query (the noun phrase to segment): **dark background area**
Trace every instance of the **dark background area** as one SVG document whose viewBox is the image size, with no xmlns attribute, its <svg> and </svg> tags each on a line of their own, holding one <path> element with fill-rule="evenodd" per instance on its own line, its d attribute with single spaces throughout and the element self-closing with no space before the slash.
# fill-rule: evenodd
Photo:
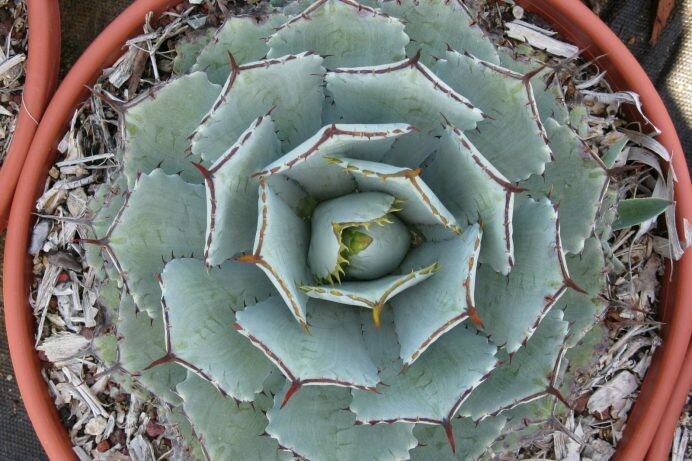
<svg viewBox="0 0 692 461">
<path fill-rule="evenodd" d="M 649 40 L 656 9 L 656 0 L 592 0 L 593 7 L 626 44 L 641 63 L 658 89 L 675 123 L 689 161 L 692 151 L 692 134 L 690 128 L 692 109 L 692 43 L 691 4 L 690 0 L 679 0 L 656 45 L 650 45 Z M 24 410 L 13 376 L 4 329 L 4 310 L 0 309 L 0 366 L 0 460 L 47 460 Z M 63 76 L 83 50 L 98 34 L 131 0 L 104 0 L 92 2 L 81 0 L 62 0 L 60 4 L 62 20 L 62 37 L 61 70 Z"/>
</svg>

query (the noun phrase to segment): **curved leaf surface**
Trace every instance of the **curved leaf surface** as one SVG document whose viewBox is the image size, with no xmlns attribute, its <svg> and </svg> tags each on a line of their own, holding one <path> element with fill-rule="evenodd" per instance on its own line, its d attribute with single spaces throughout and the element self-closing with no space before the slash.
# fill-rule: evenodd
<svg viewBox="0 0 692 461">
<path fill-rule="evenodd" d="M 357 460 L 403 461 L 409 459 L 409 450 L 417 444 L 416 439 L 412 436 L 413 424 L 395 424 L 370 427 L 355 424 L 355 416 L 346 409 L 350 402 L 349 390 L 328 386 L 315 386 L 306 389 L 297 394 L 287 406 L 279 410 L 279 406 L 285 398 L 286 389 L 275 397 L 275 406 L 266 414 L 269 421 L 267 432 L 278 441 L 280 445 L 291 450 L 301 457 L 328 461 Z"/>
<path fill-rule="evenodd" d="M 217 269 L 207 271 L 202 261 L 193 259 L 177 259 L 168 263 L 161 274 L 164 311 L 164 320 L 167 327 L 168 341 L 168 354 L 174 357 L 176 361 L 209 381 L 226 394 L 243 401 L 252 401 L 257 393 L 261 391 L 263 382 L 273 367 L 268 359 L 232 327 L 235 321 L 235 311 L 277 293 L 271 283 L 258 268 L 237 262 L 229 262 Z"/>
<path fill-rule="evenodd" d="M 259 179 L 252 176 L 253 172 L 263 165 L 280 156 L 280 143 L 275 133 L 275 126 L 269 116 L 265 115 L 256 120 L 243 134 L 235 144 L 229 149 L 208 169 L 198 166 L 205 179 L 207 206 L 207 225 L 204 255 L 205 263 L 209 266 L 217 265 L 243 251 L 247 251 L 252 247 L 257 224 Z"/>
<path fill-rule="evenodd" d="M 462 132 L 449 125 L 439 142 L 439 148 L 421 175 L 440 198 L 441 196 L 450 210 L 455 216 L 464 216 L 468 222 L 482 222 L 483 231 L 483 240 L 480 253 L 480 260 L 491 265 L 493 269 L 504 274 L 509 273 L 514 260 L 512 215 L 514 206 L 514 192 L 520 190 L 507 180 L 470 142 Z"/>
<path fill-rule="evenodd" d="M 271 298 L 236 313 L 236 329 L 245 336 L 271 360 L 275 363 L 295 388 L 305 385 L 332 385 L 373 389 L 379 380 L 377 370 L 369 356 L 362 338 L 360 316 L 356 310 L 333 303 L 315 300 L 310 301 L 307 320 L 310 326 L 310 332 L 306 333 L 293 319 L 278 298 Z"/>
<path fill-rule="evenodd" d="M 535 201 L 528 199 L 514 210 L 514 229 L 515 265 L 507 277 L 497 273 L 487 265 L 481 265 L 478 272 L 476 289 L 478 314 L 482 320 L 485 330 L 496 344 L 505 346 L 509 354 L 517 351 L 525 340 L 533 334 L 541 320 L 564 292 L 566 279 L 565 274 L 564 259 L 559 241 L 559 228 L 556 211 L 548 200 Z"/>
<path fill-rule="evenodd" d="M 163 268 L 165 261 L 177 257 L 190 256 L 201 253 L 204 243 L 204 195 L 203 186 L 188 184 L 178 176 L 168 176 L 162 170 L 158 169 L 147 175 L 142 175 L 135 185 L 121 213 L 114 223 L 107 238 L 107 250 L 111 251 L 120 272 L 138 307 L 144 309 L 153 317 L 160 317 L 160 302 L 161 292 L 156 278 Z"/>
<path fill-rule="evenodd" d="M 198 125 L 191 138 L 191 152 L 208 162 L 212 162 L 219 158 L 239 137 L 248 126 L 258 117 L 265 114 L 273 108 L 273 116 L 282 145 L 286 150 L 297 146 L 321 127 L 321 112 L 324 99 L 322 57 L 307 52 L 297 55 L 285 56 L 279 59 L 259 61 L 243 65 L 233 64 L 231 75 L 211 108 Z"/>
<path fill-rule="evenodd" d="M 348 68 L 334 69 L 326 74 L 327 91 L 335 103 L 334 112 L 340 119 L 340 123 L 391 123 L 404 122 L 412 124 L 425 132 L 438 131 L 444 116 L 461 129 L 473 129 L 483 117 L 482 112 L 471 104 L 465 97 L 457 93 L 420 62 L 417 54 L 414 58 L 391 64 L 371 67 Z"/>
<path fill-rule="evenodd" d="M 212 83 L 224 84 L 231 73 L 230 53 L 234 59 L 239 65 L 260 60 L 266 56 L 269 50 L 265 38 L 271 34 L 274 29 L 282 24 L 287 18 L 281 14 L 273 13 L 261 18 L 254 16 L 230 16 L 197 55 L 192 71 L 204 71 Z"/>
<path fill-rule="evenodd" d="M 474 300 L 474 290 L 477 259 L 481 241 L 481 232 L 479 226 L 475 225 L 465 229 L 462 235 L 438 242 L 427 242 L 412 250 L 402 264 L 402 271 L 423 267 L 435 262 L 440 266 L 440 271 L 424 283 L 411 287 L 391 301 L 394 308 L 396 330 L 401 347 L 400 356 L 406 365 L 411 364 L 437 339 L 471 315 L 475 317 Z"/>
<path fill-rule="evenodd" d="M 162 168 L 167 174 L 175 174 L 179 172 L 184 179 L 190 182 L 200 182 L 200 177 L 190 161 L 199 160 L 199 156 L 191 157 L 187 155 L 190 144 L 189 137 L 198 127 L 220 93 L 221 87 L 208 81 L 206 75 L 200 71 L 178 78 L 154 89 L 150 93 L 128 103 L 123 114 L 125 130 L 124 171 L 131 189 L 134 185 L 139 173 L 147 174 L 157 168 Z"/>
<path fill-rule="evenodd" d="M 482 109 L 490 117 L 478 123 L 477 131 L 468 131 L 467 136 L 476 148 L 510 181 L 517 181 L 525 179 L 533 174 L 542 174 L 545 164 L 551 160 L 551 151 L 547 143 L 547 137 L 539 116 L 530 82 L 521 75 L 497 65 L 482 61 L 472 56 L 451 51 L 446 53 L 446 58 L 437 62 L 434 68 L 435 72 L 453 89 L 467 96 L 472 103 Z M 453 124 L 463 131 L 466 127 L 458 125 L 450 119 Z"/>
<path fill-rule="evenodd" d="M 271 48 L 267 58 L 274 58 L 307 50 L 313 51 L 325 57 L 324 65 L 328 68 L 341 67 L 352 67 L 382 64 L 402 60 L 405 56 L 405 46 L 410 40 L 404 32 L 404 24 L 399 19 L 383 14 L 377 10 L 351 0 L 318 0 L 300 14 L 295 16 L 277 30 L 269 39 L 267 45 Z"/>
</svg>

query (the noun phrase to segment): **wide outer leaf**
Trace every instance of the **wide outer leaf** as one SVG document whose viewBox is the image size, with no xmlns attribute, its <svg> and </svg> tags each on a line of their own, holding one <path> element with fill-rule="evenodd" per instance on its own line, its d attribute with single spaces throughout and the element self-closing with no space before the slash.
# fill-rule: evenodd
<svg viewBox="0 0 692 461">
<path fill-rule="evenodd" d="M 551 160 L 551 151 L 547 143 L 547 137 L 539 116 L 530 82 L 521 75 L 497 65 L 482 61 L 472 56 L 450 50 L 445 58 L 437 62 L 434 68 L 435 73 L 456 91 L 467 96 L 471 102 L 485 112 L 490 117 L 478 123 L 478 131 L 468 131 L 467 136 L 477 149 L 510 181 L 517 181 L 525 179 L 533 174 L 542 174 L 545 164 Z M 460 126 L 450 119 L 457 128 L 465 131 L 465 126 Z"/>
<path fill-rule="evenodd" d="M 308 50 L 314 51 L 326 58 L 324 64 L 326 68 L 342 67 L 351 67 L 382 64 L 402 60 L 405 56 L 405 47 L 410 40 L 404 32 L 404 25 L 402 21 L 352 0 L 318 0 L 300 14 L 295 16 L 280 28 L 269 38 L 267 44 L 271 49 L 266 57 L 275 58 Z"/>
<path fill-rule="evenodd" d="M 180 397 L 174 392 L 175 386 L 185 378 L 186 374 L 185 368 L 176 363 L 170 362 L 147 369 L 149 365 L 166 354 L 165 329 L 161 315 L 154 318 L 149 317 L 146 312 L 139 311 L 131 296 L 123 294 L 118 311 L 118 316 L 116 326 L 118 341 L 118 363 L 123 370 L 138 383 L 160 399 L 172 405 L 179 405 L 181 401 Z"/>
<path fill-rule="evenodd" d="M 321 112 L 324 99 L 322 58 L 309 52 L 296 55 L 285 56 L 279 59 L 259 61 L 242 65 L 233 64 L 231 75 L 211 108 L 192 135 L 191 144 L 192 153 L 208 162 L 212 162 L 219 158 L 239 137 L 254 120 L 274 108 L 272 112 L 282 144 L 285 149 L 293 148 L 313 134 L 321 125 Z"/>
<path fill-rule="evenodd" d="M 307 334 L 300 325 L 296 323 L 279 298 L 270 298 L 236 314 L 236 329 L 262 351 L 275 363 L 290 382 L 296 386 L 307 385 L 334 385 L 365 388 L 374 388 L 379 380 L 377 369 L 370 358 L 362 338 L 360 316 L 357 310 L 339 304 L 318 300 L 310 300 L 307 320 L 311 330 Z"/>
<path fill-rule="evenodd" d="M 351 401 L 349 390 L 330 386 L 314 386 L 305 389 L 295 395 L 285 407 L 280 409 L 288 388 L 276 395 L 274 408 L 267 413 L 269 424 L 266 430 L 282 446 L 307 459 L 330 461 L 355 460 L 402 461 L 409 459 L 409 450 L 418 444 L 412 434 L 413 424 L 400 424 L 380 425 L 372 427 L 355 424 L 355 415 L 346 409 Z"/>
<path fill-rule="evenodd" d="M 504 47 L 498 47 L 501 65 L 518 73 L 529 76 L 541 121 L 545 123 L 550 117 L 564 125 L 569 123 L 569 113 L 562 90 L 554 70 L 549 67 L 544 67 L 545 63 L 533 56 L 528 56 L 523 53 L 525 49 L 511 49 Z"/>
<path fill-rule="evenodd" d="M 483 323 L 485 330 L 496 344 L 505 346 L 509 354 L 517 351 L 525 340 L 531 336 L 542 319 L 565 290 L 565 275 L 564 258 L 559 243 L 559 228 L 556 211 L 548 200 L 535 201 L 531 199 L 525 199 L 523 204 L 514 210 L 514 229 L 515 265 L 507 277 L 497 273 L 489 265 L 481 265 L 478 271 L 476 288 L 478 313 Z"/>
<path fill-rule="evenodd" d="M 161 293 L 156 277 L 162 270 L 166 260 L 178 257 L 189 257 L 195 254 L 201 255 L 204 244 L 204 186 L 187 184 L 180 176 L 168 176 L 159 168 L 151 173 L 140 177 L 108 236 L 107 247 L 115 257 L 115 261 L 135 302 L 140 309 L 145 309 L 151 317 L 160 316 L 160 301 Z"/>
<path fill-rule="evenodd" d="M 97 280 L 106 275 L 112 279 L 120 279 L 119 274 L 114 270 L 109 270 L 108 262 L 104 259 L 102 245 L 96 244 L 108 236 L 108 231 L 117 217 L 127 198 L 127 181 L 125 176 L 121 174 L 112 182 L 107 182 L 99 185 L 94 194 L 87 204 L 87 212 L 85 218 L 89 219 L 90 226 L 84 226 L 84 232 L 87 237 L 94 240 L 93 244 L 85 244 L 85 259 L 88 265 L 97 270 Z M 105 266 L 105 271 L 100 270 Z"/>
<path fill-rule="evenodd" d="M 454 436 L 456 450 L 453 454 L 443 427 L 420 424 L 416 425 L 414 432 L 415 437 L 419 440 L 419 444 L 411 453 L 411 461 L 457 461 L 474 460 L 484 453 L 489 445 L 499 436 L 506 422 L 506 418 L 499 416 L 476 422 L 469 418 L 454 418 L 451 423 Z"/>
<path fill-rule="evenodd" d="M 607 301 L 600 295 L 606 288 L 605 263 L 603 251 L 600 241 L 594 236 L 585 241 L 584 247 L 581 253 L 576 255 L 567 255 L 566 262 L 570 275 L 577 284 L 587 292 L 583 293 L 572 290 L 567 291 L 556 304 L 555 308 L 564 310 L 564 319 L 570 323 L 570 332 L 567 342 L 569 347 L 575 346 L 602 316 L 607 306 Z"/>
<path fill-rule="evenodd" d="M 181 174 L 184 179 L 190 182 L 200 182 L 201 178 L 190 161 L 199 160 L 199 156 L 191 157 L 185 155 L 190 144 L 189 137 L 200 124 L 204 116 L 210 109 L 221 91 L 221 87 L 208 81 L 206 75 L 200 71 L 174 79 L 151 90 L 151 94 L 138 98 L 128 104 L 123 115 L 125 130 L 124 171 L 131 189 L 139 173 L 148 173 L 157 168 L 162 168 L 167 174 Z"/>
<path fill-rule="evenodd" d="M 271 438 L 263 435 L 267 420 L 260 407 L 261 401 L 255 406 L 250 403 L 236 403 L 230 398 L 224 397 L 213 385 L 189 372 L 187 379 L 176 387 L 183 400 L 183 410 L 200 442 L 207 459 L 217 461 L 237 459 L 242 460 L 276 460 L 287 459 L 279 450 L 278 444 Z M 269 399 L 265 395 L 258 399 Z"/>
<path fill-rule="evenodd" d="M 422 50 L 422 61 L 427 65 L 431 65 L 435 58 L 443 57 L 446 49 L 450 46 L 455 49 L 468 52 L 481 59 L 495 63 L 499 62 L 498 55 L 490 38 L 486 36 L 480 27 L 475 24 L 467 8 L 461 0 L 399 0 L 395 1 L 382 1 L 382 11 L 406 21 L 405 31 L 412 40 L 407 47 L 408 56 L 413 56 L 417 51 Z"/>
<path fill-rule="evenodd" d="M 213 28 L 198 30 L 182 37 L 178 41 L 175 46 L 175 56 L 173 59 L 173 74 L 182 75 L 189 72 L 194 64 L 200 51 L 210 42 L 215 32 Z"/>
<path fill-rule="evenodd" d="M 475 107 L 463 96 L 452 89 L 421 63 L 417 55 L 410 59 L 391 64 L 369 67 L 335 69 L 326 74 L 327 90 L 334 103 L 333 113 L 340 118 L 341 123 L 391 123 L 404 122 L 412 124 L 425 132 L 438 130 L 445 117 L 461 129 L 473 129 L 483 117 L 482 111 Z"/>
<path fill-rule="evenodd" d="M 369 424 L 390 423 L 394 421 L 419 422 L 430 424 L 448 425 L 460 406 L 496 365 L 496 348 L 485 336 L 476 334 L 474 330 L 461 326 L 454 329 L 435 342 L 417 361 L 403 370 L 398 362 L 391 363 L 381 374 L 382 384 L 378 386 L 377 393 L 371 391 L 353 390 L 353 401 L 350 408 L 357 416 L 358 421 Z M 381 331 L 375 331 L 373 327 L 366 327 L 363 332 L 368 342 L 368 335 L 380 335 Z M 380 330 L 393 328 L 392 322 L 381 325 Z M 383 346 L 390 350 L 395 349 L 396 343 Z"/>
<path fill-rule="evenodd" d="M 452 213 L 459 217 L 465 217 L 468 222 L 482 222 L 483 238 L 480 254 L 480 260 L 491 265 L 495 271 L 508 274 L 513 264 L 513 233 L 512 216 L 514 205 L 514 192 L 520 190 L 507 180 L 475 147 L 462 132 L 449 125 L 440 139 L 438 149 L 423 172 L 423 177 Z"/>
<path fill-rule="evenodd" d="M 597 212 L 608 183 L 608 174 L 603 164 L 584 142 L 569 127 L 561 125 L 552 119 L 548 119 L 545 124 L 555 160 L 547 165 L 543 176 L 533 176 L 524 182 L 520 183 L 520 187 L 527 189 L 529 194 L 535 197 L 549 197 L 551 201 L 559 206 L 558 215 L 560 221 L 562 245 L 567 253 L 579 253 L 584 245 L 584 241 L 593 231 Z"/>
<path fill-rule="evenodd" d="M 489 378 L 479 385 L 458 411 L 460 415 L 478 420 L 493 416 L 525 403 L 531 402 L 547 395 L 553 379 L 552 372 L 560 367 L 555 365 L 560 358 L 568 328 L 568 323 L 562 320 L 562 311 L 555 309 L 549 313 L 525 345 L 512 355 L 502 357 L 503 362 L 490 374 Z"/>
<path fill-rule="evenodd" d="M 191 70 L 205 72 L 211 82 L 224 85 L 231 72 L 231 66 L 229 54 L 233 56 L 236 63 L 240 65 L 262 59 L 266 56 L 269 50 L 265 39 L 274 29 L 282 24 L 287 18 L 281 14 L 273 13 L 264 17 L 250 16 L 230 16 L 214 34 L 209 42 L 198 55 Z"/>
<path fill-rule="evenodd" d="M 253 401 L 256 393 L 261 391 L 264 380 L 273 368 L 271 362 L 246 339 L 231 327 L 235 321 L 235 311 L 277 293 L 268 279 L 257 267 L 237 262 L 227 262 L 219 268 L 207 271 L 202 261 L 194 259 L 177 259 L 168 263 L 161 274 L 165 323 L 167 327 L 169 353 L 179 363 L 211 382 L 224 393 L 242 401 Z"/>
</svg>

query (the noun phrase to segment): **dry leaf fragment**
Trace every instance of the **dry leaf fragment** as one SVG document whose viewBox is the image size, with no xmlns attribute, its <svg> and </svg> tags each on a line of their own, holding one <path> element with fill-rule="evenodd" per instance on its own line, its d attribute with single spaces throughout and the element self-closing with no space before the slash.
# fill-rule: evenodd
<svg viewBox="0 0 692 461">
<path fill-rule="evenodd" d="M 603 418 L 610 416 L 616 419 L 623 416 L 622 412 L 628 404 L 628 400 L 637 389 L 639 385 L 636 376 L 627 370 L 624 370 L 616 375 L 612 380 L 608 382 L 593 393 L 589 399 L 587 406 L 589 412 Z"/>
</svg>

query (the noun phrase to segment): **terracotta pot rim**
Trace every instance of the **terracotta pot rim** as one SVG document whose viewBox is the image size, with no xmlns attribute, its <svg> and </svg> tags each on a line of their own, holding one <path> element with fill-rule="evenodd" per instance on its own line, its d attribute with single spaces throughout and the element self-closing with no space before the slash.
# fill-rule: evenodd
<svg viewBox="0 0 692 461">
<path fill-rule="evenodd" d="M 29 33 L 27 58 L 25 68 L 25 81 L 22 97 L 22 102 L 15 127 L 12 140 L 0 172 L 0 233 L 5 229 L 15 188 L 17 183 L 33 137 L 46 107 L 56 87 L 60 63 L 60 17 L 57 2 L 50 0 L 28 0 L 28 19 Z"/>
<path fill-rule="evenodd" d="M 73 67 L 50 102 L 32 141 L 15 193 L 10 216 L 4 258 L 4 291 L 8 342 L 17 381 L 25 406 L 39 438 L 49 457 L 56 460 L 76 459 L 71 443 L 40 373 L 40 364 L 34 346 L 34 321 L 27 302 L 30 272 L 27 255 L 33 206 L 55 155 L 55 148 L 74 109 L 85 95 L 85 86 L 93 82 L 105 66 L 114 61 L 126 39 L 141 29 L 147 11 L 160 12 L 181 0 L 136 0 L 91 45 Z M 666 279 L 662 292 L 664 321 L 668 321 L 663 345 L 656 353 L 628 422 L 625 436 L 618 446 L 617 458 L 629 460 L 644 459 L 651 445 L 651 459 L 660 459 L 660 452 L 667 452 L 671 436 L 656 429 L 669 426 L 679 413 L 675 399 L 668 401 L 683 364 L 692 331 L 692 312 L 684 303 L 686 299 L 692 299 L 692 256 L 688 253 L 676 265 L 670 280 Z M 653 85 L 635 59 L 605 24 L 578 0 L 519 0 L 520 4 L 544 17 L 571 42 L 580 46 L 587 57 L 593 58 L 608 52 L 598 63 L 609 71 L 609 80 L 616 88 L 633 90 L 639 93 L 648 116 L 663 132 L 658 139 L 672 154 L 672 163 L 678 178 L 675 189 L 678 224 L 684 219 L 692 222 L 692 188 L 681 145 L 671 120 Z"/>
</svg>

